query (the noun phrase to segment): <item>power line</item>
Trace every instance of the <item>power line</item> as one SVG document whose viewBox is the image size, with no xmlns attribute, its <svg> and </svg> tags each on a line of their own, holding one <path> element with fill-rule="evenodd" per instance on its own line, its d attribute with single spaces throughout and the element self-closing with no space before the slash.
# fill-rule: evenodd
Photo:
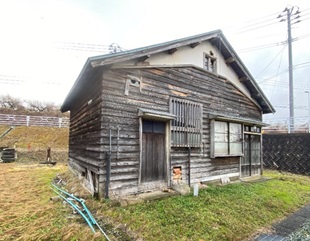
<svg viewBox="0 0 310 241">
<path fill-rule="evenodd" d="M 259 81 L 257 81 L 260 85 L 262 82 L 266 82 L 271 80 L 275 78 L 280 75 L 282 75 L 288 72 L 289 70 L 288 69 L 281 71 L 274 75 L 270 76 L 267 78 L 263 79 Z M 296 71 L 294 70 L 302 68 L 306 67 L 310 67 L 310 62 L 303 62 L 305 63 L 301 63 L 293 66 L 293 71 Z M 286 86 L 287 88 L 287 85 Z"/>
<path fill-rule="evenodd" d="M 267 65 L 255 78 L 259 77 L 273 62 L 282 52 L 283 54 L 283 52 L 287 45 L 285 45 L 277 55 L 276 53 L 276 56 L 271 60 L 269 64 L 267 64 Z"/>
<path fill-rule="evenodd" d="M 274 43 L 261 45 L 249 47 L 247 48 L 237 50 L 238 53 L 244 53 L 253 51 L 260 50 L 268 48 L 277 47 L 283 45 L 287 45 L 287 41 L 281 41 L 283 42 L 278 42 Z M 295 42 L 300 40 L 306 38 L 310 37 L 310 34 L 306 34 L 292 39 L 292 42 Z"/>
<path fill-rule="evenodd" d="M 303 36 L 296 37 L 292 39 L 293 42 L 306 38 L 310 37 L 310 34 L 305 34 L 307 35 L 301 35 Z"/>
<path fill-rule="evenodd" d="M 58 46 L 55 48 L 66 50 L 81 51 L 90 52 L 94 52 L 104 54 L 118 52 L 126 50 L 118 45 L 119 44 L 113 43 L 109 45 L 99 44 L 86 43 L 70 42 L 55 42 L 64 45 L 62 46 Z"/>
<path fill-rule="evenodd" d="M 299 20 L 302 21 L 309 20 L 310 18 L 306 18 L 304 19 Z"/>
<path fill-rule="evenodd" d="M 249 25 L 253 25 L 253 24 L 248 24 L 249 23 L 254 22 L 254 25 L 256 25 L 257 24 L 266 22 L 266 20 L 262 21 L 258 21 L 261 20 L 271 17 L 272 16 L 274 17 L 270 19 L 272 20 L 276 17 L 274 16 L 279 14 L 279 12 L 276 13 L 273 13 L 265 16 L 253 19 L 249 19 L 245 21 L 244 22 L 244 24 L 247 24 L 243 28 L 242 26 L 237 29 L 241 29 L 240 30 L 249 26 Z M 235 28 L 236 24 L 235 25 L 231 25 L 223 28 L 223 30 L 231 28 Z M 240 23 L 242 24 L 243 24 L 243 23 Z"/>
<path fill-rule="evenodd" d="M 277 80 L 279 76 L 279 72 L 282 61 L 284 51 L 283 50 L 281 56 L 277 70 L 276 76 L 276 80 Z M 272 91 L 271 99 L 273 96 L 275 95 L 273 95 L 275 90 L 275 86 L 273 86 Z"/>
<path fill-rule="evenodd" d="M 75 42 L 77 43 L 69 42 L 56 42 L 56 47 L 56 48 L 60 49 L 69 50 L 81 51 L 98 52 L 107 52 L 109 47 L 108 45 L 104 45 L 87 43 L 81 43 Z M 57 46 L 58 44 L 62 44 L 59 46 Z"/>
<path fill-rule="evenodd" d="M 301 63 L 300 63 L 293 66 L 297 66 L 306 64 L 310 64 L 310 61 L 305 62 Z"/>
<path fill-rule="evenodd" d="M 272 23 L 260 26 L 246 30 L 238 32 L 239 34 L 242 33 L 248 32 L 262 28 L 270 26 L 278 23 L 279 22 L 274 22 Z"/>
<path fill-rule="evenodd" d="M 239 53 L 243 53 L 253 51 L 264 49 L 268 48 L 275 47 L 279 46 L 284 45 L 286 44 L 285 40 L 284 42 L 280 42 L 268 44 L 260 45 L 251 47 L 238 50 L 236 51 Z"/>
<path fill-rule="evenodd" d="M 245 26 L 240 28 L 241 29 L 250 27 L 262 24 L 263 23 L 270 22 L 274 22 L 275 20 L 275 15 L 279 14 L 280 13 L 277 13 L 270 15 L 272 18 L 262 21 L 261 21 L 251 24 Z"/>
</svg>

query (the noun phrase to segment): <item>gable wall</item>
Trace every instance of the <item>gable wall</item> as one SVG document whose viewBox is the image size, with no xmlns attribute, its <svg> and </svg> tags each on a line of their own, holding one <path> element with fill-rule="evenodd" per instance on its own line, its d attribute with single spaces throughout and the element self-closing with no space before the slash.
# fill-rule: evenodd
<svg viewBox="0 0 310 241">
<path fill-rule="evenodd" d="M 211 50 L 217 59 L 217 74 L 223 76 L 231 81 L 246 95 L 251 98 L 250 92 L 248 90 L 239 80 L 238 76 L 236 74 L 229 64 L 226 64 L 225 60 L 219 50 L 208 41 L 205 41 L 200 44 L 194 48 L 187 46 L 180 47 L 177 51 L 172 54 L 165 52 L 158 53 L 150 56 L 146 61 L 152 66 L 161 65 L 176 65 L 187 64 L 194 65 L 198 67 L 203 68 L 204 59 L 203 58 L 205 53 L 209 54 Z M 121 64 L 129 64 L 133 65 L 136 63 L 133 61 L 129 61 Z"/>
<path fill-rule="evenodd" d="M 157 68 L 113 69 L 108 71 L 103 74 L 103 95 L 102 110 L 103 116 L 102 127 L 103 131 L 102 140 L 104 144 L 104 150 L 107 151 L 109 147 L 109 138 L 107 134 L 110 128 L 112 132 L 111 188 L 115 193 L 120 192 L 134 193 L 138 191 L 139 165 L 140 152 L 139 139 L 139 127 L 138 108 L 144 108 L 161 111 L 169 112 L 169 98 L 172 97 L 182 98 L 203 104 L 203 148 L 193 148 L 191 152 L 191 183 L 198 182 L 207 177 L 223 174 L 239 173 L 239 158 L 224 158 L 210 159 L 210 121 L 207 116 L 207 112 L 218 111 L 223 114 L 239 114 L 241 117 L 261 120 L 261 113 L 257 106 L 239 91 L 229 82 L 221 79 L 215 78 L 196 68 L 190 67 L 184 67 L 182 68 Z M 182 166 L 183 175 L 183 181 L 188 182 L 188 150 L 185 148 L 172 148 L 171 153 L 171 168 L 168 172 L 172 175 L 172 170 L 173 166 Z M 125 96 L 125 82 L 128 75 L 142 77 L 142 90 L 133 86 L 129 86 L 129 94 Z"/>
</svg>

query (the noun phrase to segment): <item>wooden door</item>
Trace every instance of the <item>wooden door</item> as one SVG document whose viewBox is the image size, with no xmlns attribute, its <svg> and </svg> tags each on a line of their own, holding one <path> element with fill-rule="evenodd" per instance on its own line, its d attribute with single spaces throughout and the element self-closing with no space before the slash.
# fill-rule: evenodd
<svg viewBox="0 0 310 241">
<path fill-rule="evenodd" d="M 244 156 L 241 160 L 241 176 L 244 177 L 248 176 L 259 175 L 261 172 L 261 149 L 260 136 L 258 135 L 245 134 L 244 137 Z"/>
<path fill-rule="evenodd" d="M 142 142 L 142 155 L 141 178 L 141 182 L 157 181 L 166 179 L 166 159 L 165 136 L 165 126 L 166 126 L 165 122 L 159 122 L 155 121 L 143 120 L 142 125 L 143 125 Z"/>
</svg>

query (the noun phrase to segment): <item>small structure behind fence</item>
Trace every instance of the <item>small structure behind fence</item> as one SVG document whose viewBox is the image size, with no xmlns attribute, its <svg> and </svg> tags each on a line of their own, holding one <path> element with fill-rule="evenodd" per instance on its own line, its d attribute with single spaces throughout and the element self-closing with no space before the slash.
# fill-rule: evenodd
<svg viewBox="0 0 310 241">
<path fill-rule="evenodd" d="M 69 118 L 65 117 L 61 118 L 57 117 L 41 116 L 36 116 L 20 115 L 4 114 L 0 114 L 0 125 L 21 126 L 47 126 L 51 127 L 68 128 L 69 126 Z"/>
<path fill-rule="evenodd" d="M 292 118 L 284 118 L 270 119 L 266 119 L 263 121 L 269 125 L 265 127 L 263 129 L 264 133 L 310 133 L 310 128 L 309 130 L 310 125 L 310 121 L 309 117 L 296 117 Z"/>
<path fill-rule="evenodd" d="M 300 174 L 310 175 L 310 133 L 292 133 L 290 134 L 263 134 L 263 161 L 265 167 Z"/>
</svg>

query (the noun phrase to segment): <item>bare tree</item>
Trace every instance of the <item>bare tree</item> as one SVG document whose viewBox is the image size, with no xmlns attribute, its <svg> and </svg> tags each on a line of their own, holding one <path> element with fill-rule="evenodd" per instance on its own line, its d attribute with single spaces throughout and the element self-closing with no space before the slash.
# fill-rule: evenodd
<svg viewBox="0 0 310 241">
<path fill-rule="evenodd" d="M 38 101 L 39 100 L 30 100 L 26 101 L 28 105 L 28 109 L 31 111 L 36 112 L 42 112 L 46 111 L 47 107 L 46 103 Z"/>
<path fill-rule="evenodd" d="M 60 107 L 54 103 L 50 102 L 44 102 L 36 100 L 28 100 L 27 103 L 29 111 L 42 114 L 47 114 L 55 116 L 61 116 Z"/>
<path fill-rule="evenodd" d="M 60 105 L 56 105 L 55 103 L 51 102 L 46 102 L 35 100 L 22 100 L 18 98 L 13 97 L 9 95 L 0 95 L 0 113 L 3 114 L 29 115 L 41 115 L 59 117 L 69 116 L 69 114 L 67 113 L 61 113 L 60 109 Z"/>
<path fill-rule="evenodd" d="M 24 111 L 25 109 L 25 107 L 23 101 L 18 98 L 15 98 L 9 95 L 4 95 L 0 96 L 0 106 L 2 110 L 17 111 Z"/>
</svg>

